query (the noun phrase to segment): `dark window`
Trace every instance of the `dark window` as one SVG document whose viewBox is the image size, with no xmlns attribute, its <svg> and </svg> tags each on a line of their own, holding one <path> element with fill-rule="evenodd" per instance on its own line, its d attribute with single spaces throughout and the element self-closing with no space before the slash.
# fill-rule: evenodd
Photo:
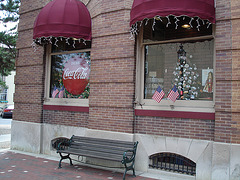
<svg viewBox="0 0 240 180">
<path fill-rule="evenodd" d="M 151 168 L 164 170 L 169 171 L 171 171 L 185 174 L 192 175 L 196 175 L 196 163 L 195 163 L 189 159 L 180 155 L 172 153 L 157 153 L 159 154 L 155 154 L 149 157 L 150 161 L 149 167 Z"/>
</svg>

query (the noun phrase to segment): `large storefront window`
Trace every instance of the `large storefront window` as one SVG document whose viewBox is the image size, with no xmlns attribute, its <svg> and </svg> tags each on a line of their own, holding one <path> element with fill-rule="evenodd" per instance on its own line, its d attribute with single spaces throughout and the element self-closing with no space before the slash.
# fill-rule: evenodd
<svg viewBox="0 0 240 180">
<path fill-rule="evenodd" d="M 146 24 L 142 26 L 142 30 L 138 36 L 139 50 L 139 58 L 140 60 L 138 64 L 141 71 L 138 71 L 139 83 L 141 88 L 137 89 L 137 100 L 140 104 L 139 109 L 158 109 L 154 106 L 158 105 L 161 110 L 165 110 L 194 111 L 193 107 L 201 107 L 195 111 L 204 111 L 209 108 L 213 108 L 214 100 L 214 48 L 213 27 L 208 24 L 200 24 L 198 20 L 192 20 L 192 24 L 188 25 L 191 18 L 186 17 L 177 22 L 172 15 L 167 18 L 155 19 L 149 20 Z M 159 85 L 165 94 L 160 103 L 155 102 L 152 98 Z M 175 85 L 179 95 L 175 102 L 170 101 L 167 97 Z M 213 112 L 213 109 L 207 111 Z"/>
<path fill-rule="evenodd" d="M 177 23 L 171 23 L 171 19 L 174 22 L 174 17 L 164 18 L 160 20 L 155 20 L 154 30 L 152 27 L 153 22 L 144 27 L 143 37 L 144 49 L 144 67 L 145 71 L 144 86 L 144 98 L 150 100 L 159 85 L 167 95 L 174 85 L 177 87 L 179 94 L 178 100 L 213 100 L 213 40 L 211 36 L 212 34 L 212 28 L 209 28 L 208 25 L 204 25 L 198 28 L 191 28 L 191 26 L 187 24 L 191 19 L 187 17 L 176 26 Z M 193 21 L 193 26 L 197 26 L 197 21 Z"/>
<path fill-rule="evenodd" d="M 50 93 L 50 98 L 88 98 L 89 94 L 89 85 L 90 63 L 90 52 L 80 52 L 78 53 L 62 54 L 56 55 L 52 55 L 51 60 L 51 74 L 50 89 L 51 95 Z"/>
<path fill-rule="evenodd" d="M 91 43 L 88 41 L 83 43 L 83 42 L 68 40 L 64 39 L 61 41 L 55 42 L 54 41 L 49 50 L 50 52 L 49 58 L 48 69 L 49 78 L 48 76 L 47 95 L 49 101 L 58 102 L 57 99 L 69 99 L 70 101 L 63 101 L 68 103 L 73 99 L 88 99 L 90 91 L 90 86 L 89 82 L 91 61 L 90 58 L 90 53 Z"/>
<path fill-rule="evenodd" d="M 208 41 L 185 43 L 182 44 L 178 43 L 173 43 L 150 45 L 145 45 L 145 71 L 144 94 L 144 99 L 151 99 L 154 93 L 158 86 L 162 88 L 166 94 L 172 89 L 173 85 L 177 87 L 179 94 L 178 100 L 213 100 L 213 40 Z M 183 57 L 178 57 L 178 52 L 182 50 L 184 50 L 187 54 Z"/>
</svg>

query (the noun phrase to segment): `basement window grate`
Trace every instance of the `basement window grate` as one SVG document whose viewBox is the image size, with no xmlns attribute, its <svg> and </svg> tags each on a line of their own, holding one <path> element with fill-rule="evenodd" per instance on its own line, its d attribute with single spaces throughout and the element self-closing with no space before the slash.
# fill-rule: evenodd
<svg viewBox="0 0 240 180">
<path fill-rule="evenodd" d="M 152 155 L 149 157 L 150 161 L 149 167 L 168 171 L 176 172 L 186 174 L 194 176 L 196 175 L 196 163 L 185 157 L 177 154 L 171 153 L 159 153 Z"/>
</svg>

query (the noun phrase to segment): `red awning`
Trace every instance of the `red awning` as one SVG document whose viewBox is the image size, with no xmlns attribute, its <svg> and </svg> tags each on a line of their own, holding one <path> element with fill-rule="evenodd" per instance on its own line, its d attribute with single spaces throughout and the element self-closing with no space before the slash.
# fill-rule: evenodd
<svg viewBox="0 0 240 180">
<path fill-rule="evenodd" d="M 77 0 L 53 0 L 46 5 L 40 12 L 37 17 L 34 24 L 33 37 L 35 41 L 38 39 L 50 37 L 55 37 L 74 38 L 78 39 L 91 40 L 91 19 L 89 11 L 86 7 L 81 1 Z"/>
<path fill-rule="evenodd" d="M 130 26 L 134 25 L 136 22 L 141 21 L 147 18 L 148 19 L 154 18 L 156 16 L 165 17 L 171 15 L 177 16 L 177 17 L 181 16 L 198 17 L 203 20 L 207 20 L 212 23 L 215 23 L 215 11 L 214 0 L 134 0 L 131 11 L 130 18 Z"/>
</svg>

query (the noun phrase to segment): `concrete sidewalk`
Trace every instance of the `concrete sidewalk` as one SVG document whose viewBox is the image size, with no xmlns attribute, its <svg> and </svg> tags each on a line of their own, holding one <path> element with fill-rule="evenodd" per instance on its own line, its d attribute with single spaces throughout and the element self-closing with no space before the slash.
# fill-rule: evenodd
<svg viewBox="0 0 240 180">
<path fill-rule="evenodd" d="M 70 166 L 69 163 L 62 163 L 62 168 L 58 170 L 58 160 L 54 157 L 47 157 L 43 155 L 27 154 L 23 154 L 23 152 L 13 151 L 9 150 L 2 150 L 0 153 L 0 179 L 3 180 L 47 180 L 62 180 L 71 179 L 94 180 L 122 180 L 123 174 L 122 172 L 118 172 L 114 170 L 111 171 L 87 166 L 79 163 L 74 162 L 74 166 Z M 129 174 L 130 175 L 126 175 L 126 180 L 155 180 L 160 178 L 151 178 L 145 177 L 138 175 L 137 177 L 133 177 Z"/>
</svg>

